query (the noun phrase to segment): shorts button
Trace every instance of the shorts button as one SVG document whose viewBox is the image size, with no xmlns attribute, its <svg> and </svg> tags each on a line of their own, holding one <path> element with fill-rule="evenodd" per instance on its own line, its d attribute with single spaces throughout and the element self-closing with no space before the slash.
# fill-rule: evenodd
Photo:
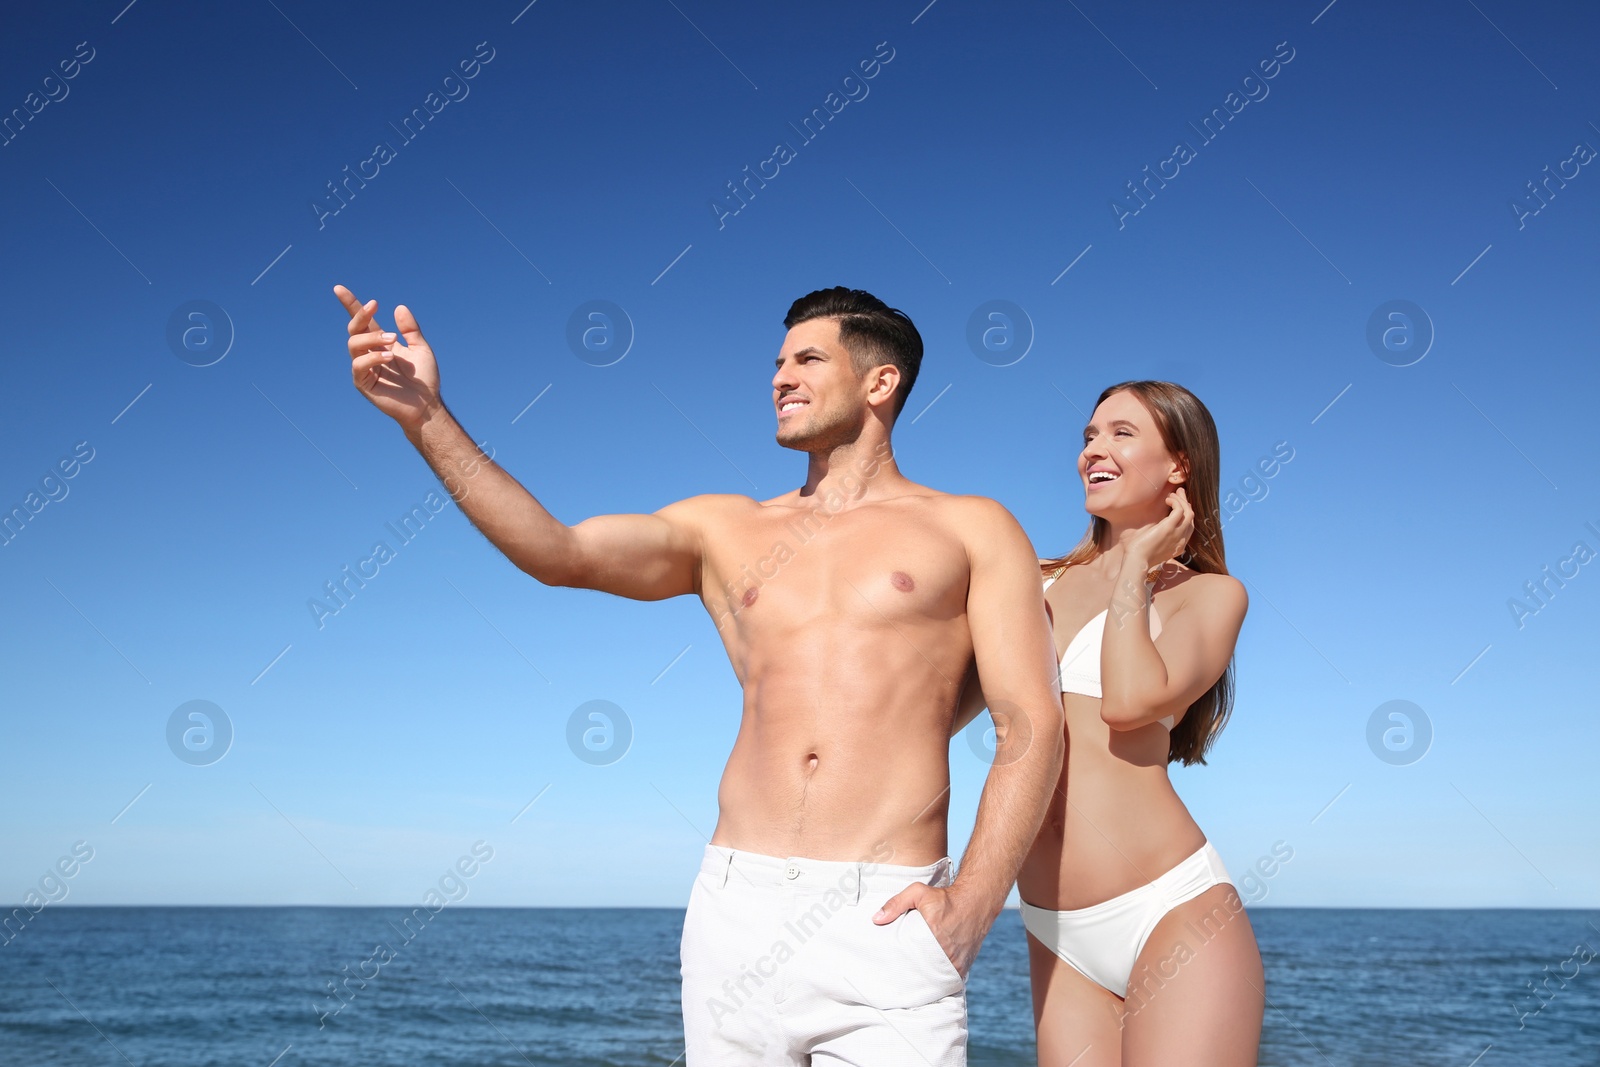
<svg viewBox="0 0 1600 1067">
<path fill-rule="evenodd" d="M 798 878 L 800 872 L 799 867 L 794 863 L 790 861 L 785 870 L 785 876 L 790 879 Z"/>
</svg>

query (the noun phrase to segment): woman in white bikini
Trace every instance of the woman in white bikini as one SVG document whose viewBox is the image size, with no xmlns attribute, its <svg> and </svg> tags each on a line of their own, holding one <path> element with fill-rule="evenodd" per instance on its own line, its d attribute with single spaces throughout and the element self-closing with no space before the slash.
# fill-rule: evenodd
<svg viewBox="0 0 1600 1067">
<path fill-rule="evenodd" d="M 1040 1067 L 1254 1066 L 1263 1016 L 1263 970 L 1252 928 L 1220 858 L 1169 783 L 1167 764 L 1200 762 L 1232 707 L 1232 652 L 1248 605 L 1244 587 L 1226 572 L 1220 526 L 1218 440 L 1211 414 L 1188 390 L 1171 383 L 1135 380 L 1104 390 L 1085 430 L 1077 465 L 1092 522 L 1080 543 L 1062 558 L 1040 561 L 1061 664 L 1068 751 L 1056 797 L 1017 881 L 1029 948 Z"/>
</svg>

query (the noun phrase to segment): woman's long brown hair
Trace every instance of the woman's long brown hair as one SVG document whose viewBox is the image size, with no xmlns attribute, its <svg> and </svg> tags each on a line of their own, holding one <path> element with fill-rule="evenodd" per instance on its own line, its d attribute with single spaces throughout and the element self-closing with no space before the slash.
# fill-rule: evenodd
<svg viewBox="0 0 1600 1067">
<path fill-rule="evenodd" d="M 1152 416 L 1167 450 L 1186 466 L 1185 492 L 1194 513 L 1194 529 L 1180 561 L 1196 572 L 1227 574 L 1219 504 L 1220 448 L 1215 422 L 1206 407 L 1188 389 L 1168 381 L 1141 380 L 1118 383 L 1103 390 L 1095 407 L 1117 392 L 1129 391 L 1139 398 Z M 1205 763 L 1204 757 L 1231 714 L 1234 695 L 1234 667 L 1232 657 L 1218 681 L 1192 704 L 1170 735 L 1168 762 Z M 1067 567 L 1088 562 L 1103 552 L 1109 524 L 1094 515 L 1081 541 L 1066 554 L 1042 564 L 1043 575 L 1059 575 Z"/>
</svg>

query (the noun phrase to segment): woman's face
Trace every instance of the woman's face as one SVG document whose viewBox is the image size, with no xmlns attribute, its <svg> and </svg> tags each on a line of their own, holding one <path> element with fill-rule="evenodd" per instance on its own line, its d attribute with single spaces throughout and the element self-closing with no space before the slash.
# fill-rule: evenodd
<svg viewBox="0 0 1600 1067">
<path fill-rule="evenodd" d="M 1086 495 L 1086 510 L 1096 516 L 1128 515 L 1136 518 L 1147 511 L 1158 517 L 1166 513 L 1165 498 L 1185 479 L 1177 459 L 1167 450 L 1155 421 L 1141 399 L 1132 391 L 1124 390 L 1111 395 L 1098 405 L 1084 431 L 1084 445 L 1077 462 Z"/>
</svg>

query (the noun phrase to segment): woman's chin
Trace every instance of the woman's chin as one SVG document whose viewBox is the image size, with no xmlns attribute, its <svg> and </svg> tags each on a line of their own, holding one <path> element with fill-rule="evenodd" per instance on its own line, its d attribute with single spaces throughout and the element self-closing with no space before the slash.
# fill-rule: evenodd
<svg viewBox="0 0 1600 1067">
<path fill-rule="evenodd" d="M 1087 492 L 1085 500 L 1084 510 L 1092 516 L 1100 518 L 1108 518 L 1118 510 L 1108 501 L 1104 499 L 1101 493 Z"/>
<path fill-rule="evenodd" d="M 1161 513 L 1153 519 L 1145 517 L 1154 511 L 1150 501 L 1121 502 L 1106 499 L 1103 493 L 1086 494 L 1085 511 L 1091 516 L 1111 522 L 1120 522 L 1131 525 L 1143 525 L 1151 521 L 1158 521 L 1165 513 L 1166 509 L 1160 509 Z"/>
</svg>

